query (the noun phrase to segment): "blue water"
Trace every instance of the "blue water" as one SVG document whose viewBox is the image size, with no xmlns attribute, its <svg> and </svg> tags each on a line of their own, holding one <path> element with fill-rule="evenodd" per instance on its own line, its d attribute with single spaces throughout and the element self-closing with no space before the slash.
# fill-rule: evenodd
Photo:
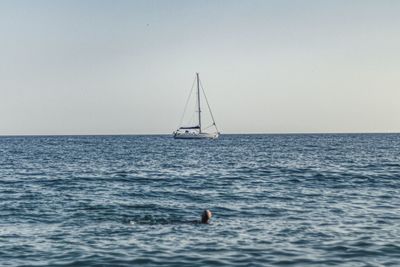
<svg viewBox="0 0 400 267">
<path fill-rule="evenodd" d="M 0 137 L 0 266 L 274 266 L 400 266 L 400 134 L 341 134 L 337 135 L 223 135 L 219 140 L 174 140 L 169 136 L 87 136 L 65 137 Z M 211 224 L 206 225 L 190 223 L 200 218 L 202 210 L 208 208 L 214 213 Z"/>
</svg>

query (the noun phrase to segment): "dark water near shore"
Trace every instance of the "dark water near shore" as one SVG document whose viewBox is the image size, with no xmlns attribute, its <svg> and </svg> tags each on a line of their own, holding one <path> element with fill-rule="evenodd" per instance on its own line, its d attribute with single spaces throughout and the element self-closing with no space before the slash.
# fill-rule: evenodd
<svg viewBox="0 0 400 267">
<path fill-rule="evenodd" d="M 69 137 L 0 137 L 0 266 L 281 266 L 400 266 L 400 134 L 337 135 L 224 135 L 216 141 L 192 140 L 174 140 L 167 136 L 101 136 Z M 188 222 L 197 219 L 204 208 L 212 209 L 214 216 L 211 225 L 192 224 Z"/>
</svg>

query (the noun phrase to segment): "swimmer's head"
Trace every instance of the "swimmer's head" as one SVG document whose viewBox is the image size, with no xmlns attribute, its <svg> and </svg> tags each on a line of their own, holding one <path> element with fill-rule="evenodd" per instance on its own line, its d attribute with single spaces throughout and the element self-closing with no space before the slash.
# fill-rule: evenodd
<svg viewBox="0 0 400 267">
<path fill-rule="evenodd" d="M 202 214 L 201 223 L 207 224 L 211 218 L 212 216 L 212 214 L 210 210 L 204 210 L 204 212 Z"/>
</svg>

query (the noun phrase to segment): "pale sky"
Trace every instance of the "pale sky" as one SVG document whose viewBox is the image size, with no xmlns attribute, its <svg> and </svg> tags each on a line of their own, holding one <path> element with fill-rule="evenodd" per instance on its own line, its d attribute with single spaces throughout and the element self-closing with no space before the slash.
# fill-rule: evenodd
<svg viewBox="0 0 400 267">
<path fill-rule="evenodd" d="M 383 132 L 400 132 L 400 1 L 375 0 L 311 1 L 198 1 L 87 1 L 10 1 L 0 1 L 0 135 L 39 134 L 150 134 L 171 133 L 178 125 L 195 73 L 199 72 L 217 123 L 222 133 Z"/>
</svg>

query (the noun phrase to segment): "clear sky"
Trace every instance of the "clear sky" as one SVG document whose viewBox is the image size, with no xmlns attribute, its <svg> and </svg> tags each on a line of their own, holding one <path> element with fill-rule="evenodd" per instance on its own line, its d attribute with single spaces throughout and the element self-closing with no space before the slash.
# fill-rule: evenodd
<svg viewBox="0 0 400 267">
<path fill-rule="evenodd" d="M 178 125 L 195 73 L 199 72 L 218 125 L 223 133 L 350 132 L 400 132 L 400 1 L 375 0 L 297 1 L 232 1 L 87 1 L 10 1 L 0 1 L 0 134 L 145 134 L 171 133 Z"/>
</svg>

